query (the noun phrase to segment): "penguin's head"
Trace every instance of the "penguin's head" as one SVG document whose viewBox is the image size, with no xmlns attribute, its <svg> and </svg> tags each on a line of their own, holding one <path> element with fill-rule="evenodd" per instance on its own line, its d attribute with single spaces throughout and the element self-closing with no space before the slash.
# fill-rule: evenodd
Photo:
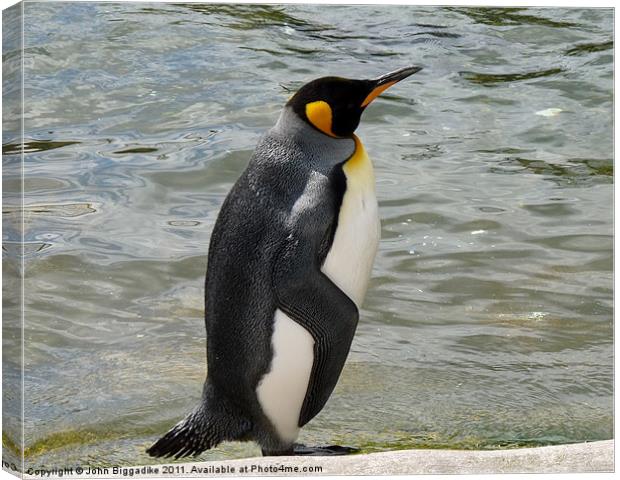
<svg viewBox="0 0 620 480">
<path fill-rule="evenodd" d="M 399 81 L 423 69 L 417 66 L 411 66 L 394 71 L 372 80 L 356 80 L 330 76 L 317 79 L 305 84 L 287 103 L 298 116 L 323 133 L 332 137 L 350 137 L 358 126 L 364 109 L 378 96 L 385 90 Z"/>
</svg>

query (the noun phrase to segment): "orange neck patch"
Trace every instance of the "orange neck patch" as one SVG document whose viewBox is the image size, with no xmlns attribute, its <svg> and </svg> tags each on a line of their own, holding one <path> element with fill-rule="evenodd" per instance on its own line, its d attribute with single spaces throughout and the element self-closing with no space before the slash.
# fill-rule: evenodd
<svg viewBox="0 0 620 480">
<path fill-rule="evenodd" d="M 356 135 L 352 135 L 355 142 L 355 149 L 353 155 L 347 160 L 343 166 L 343 170 L 347 179 L 347 190 L 354 190 L 364 192 L 374 191 L 375 179 L 372 164 L 360 139 Z"/>
</svg>

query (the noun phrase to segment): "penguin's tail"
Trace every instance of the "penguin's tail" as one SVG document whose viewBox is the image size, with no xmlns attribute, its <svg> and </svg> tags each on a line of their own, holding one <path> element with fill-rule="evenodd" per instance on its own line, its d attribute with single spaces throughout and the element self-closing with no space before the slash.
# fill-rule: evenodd
<svg viewBox="0 0 620 480">
<path fill-rule="evenodd" d="M 216 396 L 212 386 L 207 382 L 203 391 L 203 396 L 201 404 L 145 451 L 153 457 L 171 457 L 178 458 L 197 455 L 204 451 L 214 447 L 223 441 L 242 440 L 249 432 L 251 428 L 251 423 L 238 413 L 223 399 Z"/>
</svg>

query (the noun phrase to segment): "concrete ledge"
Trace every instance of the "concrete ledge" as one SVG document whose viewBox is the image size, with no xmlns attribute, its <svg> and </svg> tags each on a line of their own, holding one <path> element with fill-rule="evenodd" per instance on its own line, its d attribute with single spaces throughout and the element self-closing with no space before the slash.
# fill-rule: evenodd
<svg viewBox="0 0 620 480">
<path fill-rule="evenodd" d="M 565 473 L 614 472 L 614 440 L 587 443 L 531 448 L 485 451 L 441 450 L 409 450 L 337 457 L 265 457 L 219 462 L 205 462 L 193 464 L 184 464 L 186 474 L 192 474 L 192 467 L 203 468 L 211 466 L 234 467 L 237 473 L 243 475 L 373 475 L 424 474 L 474 474 L 497 473 Z M 282 467 L 298 467 L 298 472 L 274 470 L 268 467 Z M 201 475 L 218 475 L 203 469 Z M 262 472 L 256 471 L 256 466 L 269 470 Z M 255 472 L 250 471 L 255 465 Z M 314 467 L 321 467 L 320 472 Z M 247 467 L 247 473 L 242 471 Z"/>
<path fill-rule="evenodd" d="M 39 478 L 43 476 L 54 478 L 108 478 L 207 477 L 281 476 L 359 475 L 452 474 L 525 473 L 567 473 L 614 472 L 614 440 L 587 443 L 531 448 L 484 451 L 442 450 L 408 450 L 335 457 L 260 457 L 236 460 L 186 463 L 172 463 L 142 467 L 123 467 L 119 469 L 109 467 L 88 471 L 85 465 L 81 471 L 74 469 L 62 472 L 27 472 L 24 478 Z"/>
</svg>

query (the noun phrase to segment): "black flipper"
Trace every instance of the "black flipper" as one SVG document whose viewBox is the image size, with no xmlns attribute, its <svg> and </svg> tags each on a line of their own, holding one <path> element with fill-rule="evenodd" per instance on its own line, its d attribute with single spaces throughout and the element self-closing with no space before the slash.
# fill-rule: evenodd
<svg viewBox="0 0 620 480">
<path fill-rule="evenodd" d="M 358 321 L 359 314 L 355 303 L 321 271 L 318 253 L 320 247 L 299 231 L 289 236 L 274 271 L 273 281 L 279 308 L 308 331 L 314 339 L 314 362 L 306 395 L 300 414 L 299 427 L 303 426 L 321 411 L 335 387 L 349 351 Z"/>
<path fill-rule="evenodd" d="M 179 458 L 189 456 L 195 456 L 211 448 L 224 441 L 240 440 L 250 431 L 251 424 L 215 395 L 212 385 L 206 384 L 203 393 L 202 403 L 149 448 L 145 452 L 154 457 L 170 457 Z"/>
</svg>

